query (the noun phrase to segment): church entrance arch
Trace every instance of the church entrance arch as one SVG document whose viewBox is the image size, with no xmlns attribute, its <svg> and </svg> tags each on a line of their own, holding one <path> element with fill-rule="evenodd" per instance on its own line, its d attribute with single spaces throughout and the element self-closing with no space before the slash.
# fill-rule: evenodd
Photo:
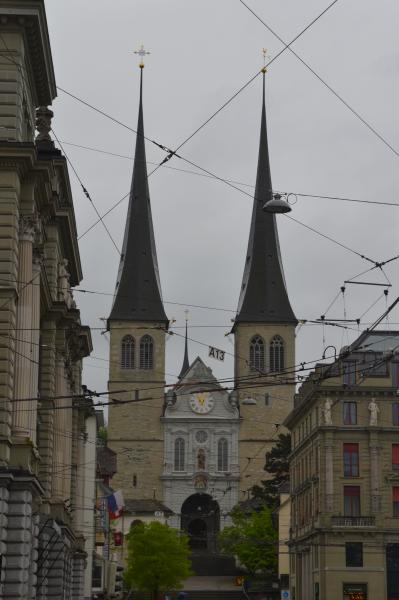
<svg viewBox="0 0 399 600">
<path fill-rule="evenodd" d="M 195 552 L 216 552 L 216 547 L 217 535 L 220 529 L 220 511 L 218 503 L 209 495 L 205 493 L 197 493 L 188 497 L 183 504 L 181 510 L 181 527 L 188 535 L 191 549 Z"/>
</svg>

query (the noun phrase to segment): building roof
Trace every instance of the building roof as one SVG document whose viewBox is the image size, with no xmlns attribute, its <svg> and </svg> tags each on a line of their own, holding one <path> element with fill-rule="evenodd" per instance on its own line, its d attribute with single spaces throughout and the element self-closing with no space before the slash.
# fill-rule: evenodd
<svg viewBox="0 0 399 600">
<path fill-rule="evenodd" d="M 130 499 L 125 501 L 124 511 L 126 514 L 139 515 L 153 514 L 156 512 L 162 512 L 170 515 L 174 512 L 170 509 L 160 501 L 155 499 Z"/>
<path fill-rule="evenodd" d="M 110 448 L 106 446 L 97 446 L 97 472 L 103 476 L 107 476 L 112 477 L 117 471 L 117 454 Z"/>
<path fill-rule="evenodd" d="M 143 69 L 141 69 L 140 82 L 140 99 L 134 163 L 133 173 L 123 245 L 118 274 L 113 305 L 108 321 L 114 320 L 148 322 L 162 322 L 169 324 L 163 307 L 152 219 L 146 160 L 143 117 L 142 88 Z"/>
<path fill-rule="evenodd" d="M 253 207 L 247 254 L 237 312 L 234 328 L 239 323 L 298 323 L 290 304 L 285 282 L 282 263 L 275 215 L 262 210 L 264 204 L 273 198 L 266 124 L 265 93 L 265 85 L 263 79 L 263 97 L 256 185 Z"/>
</svg>

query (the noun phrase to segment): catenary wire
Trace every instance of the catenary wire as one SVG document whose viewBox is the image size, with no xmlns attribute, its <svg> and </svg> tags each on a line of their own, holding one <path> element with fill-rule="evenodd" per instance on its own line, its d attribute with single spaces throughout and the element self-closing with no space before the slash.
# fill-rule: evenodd
<svg viewBox="0 0 399 600">
<path fill-rule="evenodd" d="M 399 203 L 395 202 L 376 201 L 347 197 L 328 195 L 301 193 L 301 192 L 275 190 L 275 193 L 279 193 L 284 196 L 288 197 L 292 195 L 294 196 L 315 199 L 319 199 L 334 200 L 344 202 L 349 202 L 374 205 L 399 207 Z M 134 156 L 129 156 L 107 151 L 103 149 L 95 148 L 62 140 L 63 144 L 78 148 L 111 156 L 130 160 L 134 160 Z M 174 167 L 165 164 L 161 166 L 167 170 L 171 170 L 209 179 L 214 179 L 214 177 L 203 173 L 191 170 Z M 254 189 L 256 187 L 252 184 L 225 178 L 230 183 Z M 158 163 L 151 161 L 147 161 L 148 164 L 157 165 Z M 121 201 L 124 199 L 130 194 L 126 194 Z M 103 216 L 106 216 L 106 212 Z"/>
<path fill-rule="evenodd" d="M 299 55 L 288 45 L 287 49 L 311 72 L 334 96 L 358 119 L 387 147 L 399 158 L 399 151 L 395 148 L 362 116 L 339 94 Z M 282 44 L 286 45 L 286 42 L 251 8 L 242 0 L 238 1 L 249 10 L 259 22 L 263 24 L 269 32 L 277 38 Z"/>
</svg>

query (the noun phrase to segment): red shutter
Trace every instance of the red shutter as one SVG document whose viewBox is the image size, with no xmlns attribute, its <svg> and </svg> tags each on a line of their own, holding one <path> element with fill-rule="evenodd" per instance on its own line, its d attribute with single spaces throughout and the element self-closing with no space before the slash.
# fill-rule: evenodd
<svg viewBox="0 0 399 600">
<path fill-rule="evenodd" d="M 392 464 L 395 465 L 399 465 L 399 444 L 392 444 Z"/>
<path fill-rule="evenodd" d="M 359 497 L 360 495 L 360 487 L 358 486 L 344 486 L 344 495 L 347 496 L 352 496 Z"/>
<path fill-rule="evenodd" d="M 356 443 L 344 443 L 344 452 L 349 453 L 358 453 L 358 451 L 359 445 Z"/>
<path fill-rule="evenodd" d="M 399 487 L 394 487 L 392 488 L 393 494 L 393 502 L 399 502 Z"/>
</svg>

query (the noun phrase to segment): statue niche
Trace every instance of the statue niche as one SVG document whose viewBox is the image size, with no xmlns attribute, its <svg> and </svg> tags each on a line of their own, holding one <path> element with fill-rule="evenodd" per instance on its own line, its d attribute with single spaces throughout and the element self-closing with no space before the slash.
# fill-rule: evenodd
<svg viewBox="0 0 399 600">
<path fill-rule="evenodd" d="M 202 449 L 201 448 L 198 452 L 197 457 L 197 469 L 200 470 L 205 470 L 206 466 L 206 462 L 205 451 Z"/>
</svg>

